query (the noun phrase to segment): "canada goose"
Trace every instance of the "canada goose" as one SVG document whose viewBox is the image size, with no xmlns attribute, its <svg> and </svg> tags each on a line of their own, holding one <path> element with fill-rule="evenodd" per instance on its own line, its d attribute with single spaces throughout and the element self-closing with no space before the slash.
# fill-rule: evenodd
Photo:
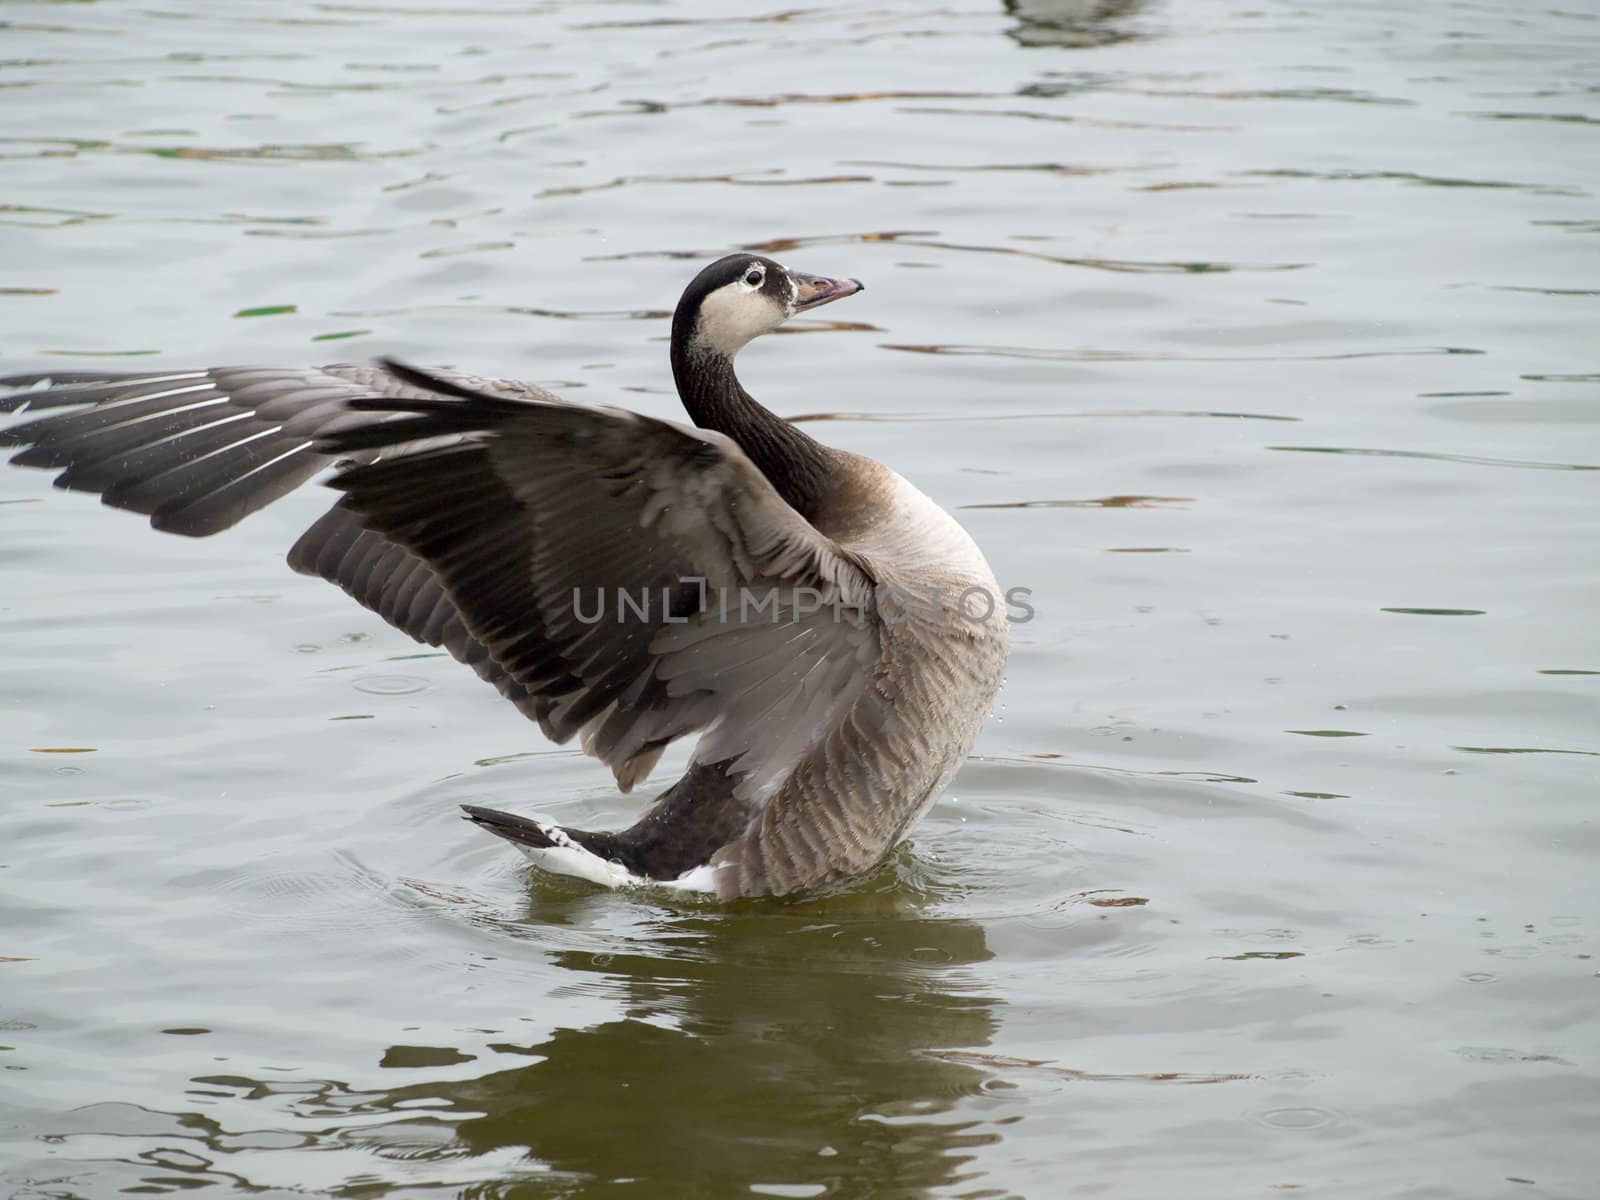
<svg viewBox="0 0 1600 1200">
<path fill-rule="evenodd" d="M 104 503 L 149 515 L 154 528 L 197 537 L 222 531 L 333 464 L 329 485 L 344 494 L 289 550 L 289 565 L 332 582 L 401 631 L 470 665 L 558 743 L 575 737 L 629 792 L 677 737 L 700 734 L 687 771 L 627 830 L 590 832 L 467 805 L 467 818 L 514 843 L 545 868 L 613 885 L 650 881 L 727 898 L 789 892 L 865 872 L 905 836 L 959 767 L 985 719 L 1007 658 L 1008 634 L 992 570 L 963 528 L 918 490 L 876 461 L 825 446 L 754 401 L 733 373 L 738 350 L 791 317 L 861 291 L 861 283 L 793 273 L 769 258 L 743 252 L 707 265 L 686 288 L 673 316 L 670 360 L 681 400 L 698 429 L 618 409 L 572 405 L 529 383 L 421 371 L 398 364 L 10 376 L 0 410 L 74 408 L 9 426 L 0 443 L 25 446 L 12 463 L 63 469 L 55 485 L 101 494 Z"/>
</svg>

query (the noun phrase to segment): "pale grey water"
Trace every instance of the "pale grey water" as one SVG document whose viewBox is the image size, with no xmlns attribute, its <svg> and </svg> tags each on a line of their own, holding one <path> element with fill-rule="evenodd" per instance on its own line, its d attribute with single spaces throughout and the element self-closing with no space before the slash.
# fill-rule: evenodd
<svg viewBox="0 0 1600 1200">
<path fill-rule="evenodd" d="M 217 1191 L 355 1196 L 1593 1197 L 1600 1168 L 1600 824 L 1600 9 L 1594 4 L 985 3 L 837 5 L 200 3 L 0 5 L 0 366 L 78 369 L 315 362 L 399 352 L 671 415 L 665 314 L 701 259 L 759 246 L 799 269 L 862 277 L 870 290 L 740 360 L 753 392 L 837 444 L 885 459 L 962 516 L 1006 584 L 1032 587 L 1038 618 L 1019 627 L 1004 702 L 950 795 L 881 873 L 801 902 L 695 907 L 541 878 L 454 815 L 465 800 L 616 826 L 637 810 L 590 761 L 550 746 L 465 668 L 419 649 L 322 583 L 288 574 L 280 555 L 329 498 L 314 487 L 211 542 L 168 539 L 19 469 L 0 472 L 0 1182 L 23 1198 Z"/>
</svg>

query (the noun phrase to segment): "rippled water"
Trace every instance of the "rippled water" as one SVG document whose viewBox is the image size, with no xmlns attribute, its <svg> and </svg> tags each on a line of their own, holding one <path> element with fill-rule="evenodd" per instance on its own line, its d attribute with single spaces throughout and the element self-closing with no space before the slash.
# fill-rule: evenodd
<svg viewBox="0 0 1600 1200">
<path fill-rule="evenodd" d="M 1007 585 L 1034 589 L 1000 710 L 952 792 L 884 869 L 857 885 L 793 902 L 696 907 L 528 875 L 512 852 L 455 819 L 461 800 L 616 826 L 636 811 L 587 760 L 548 745 L 488 688 L 279 561 L 327 495 L 298 495 L 212 542 L 162 538 L 33 472 L 0 471 L 0 1178 L 18 1198 L 256 1189 L 262 1194 L 545 1196 L 1592 1196 L 1600 1109 L 1600 824 L 1600 339 L 1600 12 L 1593 5 L 994 2 L 852 5 L 201 3 L 0 5 L 0 364 L 85 370 L 404 356 L 537 380 L 577 398 L 672 414 L 665 317 L 699 260 L 745 246 L 870 289 L 740 360 L 752 391 L 834 443 L 887 460 L 963 517 Z"/>
</svg>

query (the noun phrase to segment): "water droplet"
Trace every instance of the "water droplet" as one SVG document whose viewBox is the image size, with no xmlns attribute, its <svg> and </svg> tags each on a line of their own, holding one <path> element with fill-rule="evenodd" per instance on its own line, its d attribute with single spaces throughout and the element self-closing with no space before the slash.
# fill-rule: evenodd
<svg viewBox="0 0 1600 1200">
<path fill-rule="evenodd" d="M 416 694 L 427 690 L 428 685 L 425 680 L 414 676 L 404 675 L 371 675 L 361 677 L 355 680 L 353 686 L 358 690 L 368 694 L 384 696 L 396 696 Z"/>
<path fill-rule="evenodd" d="M 1311 1107 L 1292 1107 L 1271 1110 L 1261 1114 L 1258 1119 L 1264 1124 L 1276 1128 L 1297 1131 L 1306 1131 L 1324 1128 L 1339 1120 L 1338 1113 Z"/>
</svg>

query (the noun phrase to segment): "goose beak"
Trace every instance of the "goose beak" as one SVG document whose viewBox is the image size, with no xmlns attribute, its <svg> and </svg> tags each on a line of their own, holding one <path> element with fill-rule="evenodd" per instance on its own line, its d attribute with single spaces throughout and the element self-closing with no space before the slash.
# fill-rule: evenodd
<svg viewBox="0 0 1600 1200">
<path fill-rule="evenodd" d="M 818 307 L 864 290 L 864 285 L 857 279 L 836 279 L 791 272 L 791 277 L 796 286 L 794 310 L 798 312 Z"/>
</svg>

